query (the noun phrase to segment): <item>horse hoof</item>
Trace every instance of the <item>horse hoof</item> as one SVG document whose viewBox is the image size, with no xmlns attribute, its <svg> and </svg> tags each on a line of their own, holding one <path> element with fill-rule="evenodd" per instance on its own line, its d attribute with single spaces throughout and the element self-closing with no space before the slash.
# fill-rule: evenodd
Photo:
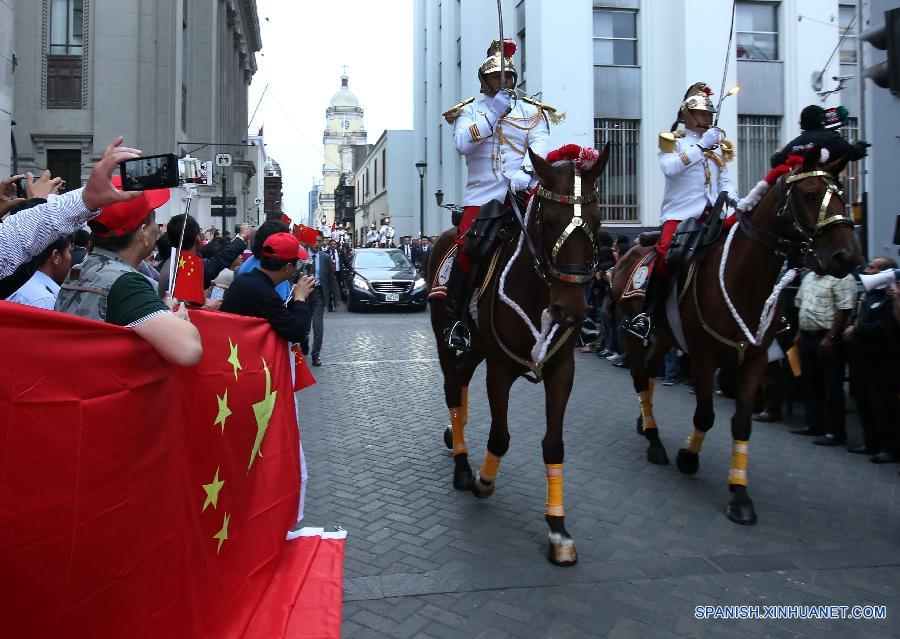
<svg viewBox="0 0 900 639">
<path fill-rule="evenodd" d="M 453 446 L 452 431 L 452 426 L 448 425 L 444 432 L 443 437 L 444 443 L 447 448 L 452 450 Z"/>
<path fill-rule="evenodd" d="M 473 484 L 473 474 L 470 467 L 467 462 L 463 463 L 458 463 L 454 469 L 453 480 L 453 487 L 457 490 L 463 491 L 470 490 Z"/>
<path fill-rule="evenodd" d="M 667 465 L 669 462 L 665 448 L 661 446 L 656 446 L 650 445 L 647 450 L 647 460 L 651 463 L 658 465 Z"/>
<path fill-rule="evenodd" d="M 683 448 L 678 451 L 676 462 L 678 470 L 682 473 L 688 475 L 693 475 L 699 470 L 699 454 L 691 452 Z"/>
<path fill-rule="evenodd" d="M 726 513 L 727 517 L 733 522 L 743 525 L 753 525 L 757 523 L 757 516 L 751 499 L 745 495 L 737 495 L 733 496 L 729 503 Z"/>
<path fill-rule="evenodd" d="M 471 490 L 474 495 L 479 498 L 485 498 L 489 497 L 493 494 L 495 487 L 495 482 L 486 483 L 480 478 L 480 471 L 476 473 L 471 485 Z"/>
<path fill-rule="evenodd" d="M 577 552 L 574 546 L 573 540 L 569 537 L 565 537 L 559 533 L 549 532 L 548 555 L 548 560 L 554 565 L 564 567 L 574 566 L 577 562 Z"/>
<path fill-rule="evenodd" d="M 639 416 L 636 421 L 636 426 L 637 434 L 643 437 L 644 433 L 643 426 L 643 421 L 642 416 Z"/>
</svg>

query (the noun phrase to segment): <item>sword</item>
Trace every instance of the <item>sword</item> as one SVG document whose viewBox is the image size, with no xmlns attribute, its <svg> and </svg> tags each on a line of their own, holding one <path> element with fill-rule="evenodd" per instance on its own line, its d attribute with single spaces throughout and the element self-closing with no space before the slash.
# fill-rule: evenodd
<svg viewBox="0 0 900 639">
<path fill-rule="evenodd" d="M 499 33 L 500 43 L 499 47 L 500 63 L 500 84 L 501 90 L 506 90 L 505 77 L 504 39 L 503 19 L 502 12 L 501 0 L 497 0 L 497 6 L 499 26 Z"/>
</svg>

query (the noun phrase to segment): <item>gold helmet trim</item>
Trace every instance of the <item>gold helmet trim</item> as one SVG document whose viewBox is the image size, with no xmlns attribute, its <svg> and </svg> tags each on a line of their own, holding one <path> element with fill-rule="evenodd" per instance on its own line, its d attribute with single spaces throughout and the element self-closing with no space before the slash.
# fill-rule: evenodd
<svg viewBox="0 0 900 639">
<path fill-rule="evenodd" d="M 501 48 L 501 42 L 498 40 L 493 40 L 487 51 L 487 57 L 483 62 L 479 68 L 479 75 L 486 75 L 490 73 L 499 73 L 502 67 L 505 72 L 512 73 L 518 80 L 518 75 L 512 57 L 502 57 Z"/>
</svg>

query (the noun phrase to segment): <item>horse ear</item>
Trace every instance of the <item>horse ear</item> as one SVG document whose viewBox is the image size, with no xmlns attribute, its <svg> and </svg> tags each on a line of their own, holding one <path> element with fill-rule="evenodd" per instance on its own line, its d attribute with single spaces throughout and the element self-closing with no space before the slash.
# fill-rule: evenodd
<svg viewBox="0 0 900 639">
<path fill-rule="evenodd" d="M 845 155 L 845 156 L 838 158 L 825 166 L 824 170 L 837 178 L 847 165 L 850 159 L 849 155 Z"/>
<path fill-rule="evenodd" d="M 553 165 L 546 161 L 543 157 L 536 153 L 529 147 L 528 152 L 532 165 L 539 178 L 545 185 L 549 185 L 553 183 L 553 179 L 555 172 Z"/>
<path fill-rule="evenodd" d="M 610 144 L 608 141 L 601 150 L 595 164 L 585 176 L 585 177 L 592 185 L 603 173 L 609 160 L 610 150 Z"/>
<path fill-rule="evenodd" d="M 803 163 L 801 168 L 801 172 L 809 172 L 815 170 L 819 162 L 821 150 L 822 146 L 816 145 L 806 152 Z"/>
</svg>

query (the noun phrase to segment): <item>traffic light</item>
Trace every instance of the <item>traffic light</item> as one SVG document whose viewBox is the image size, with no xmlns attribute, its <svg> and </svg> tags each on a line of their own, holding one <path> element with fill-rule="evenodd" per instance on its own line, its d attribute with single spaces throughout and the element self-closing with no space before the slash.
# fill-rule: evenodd
<svg viewBox="0 0 900 639">
<path fill-rule="evenodd" d="M 863 70 L 863 76 L 872 80 L 877 86 L 888 89 L 895 94 L 900 94 L 900 8 L 895 8 L 884 12 L 884 26 L 864 32 L 859 38 L 876 48 L 887 52 L 887 59 L 883 62 L 870 66 Z"/>
</svg>

